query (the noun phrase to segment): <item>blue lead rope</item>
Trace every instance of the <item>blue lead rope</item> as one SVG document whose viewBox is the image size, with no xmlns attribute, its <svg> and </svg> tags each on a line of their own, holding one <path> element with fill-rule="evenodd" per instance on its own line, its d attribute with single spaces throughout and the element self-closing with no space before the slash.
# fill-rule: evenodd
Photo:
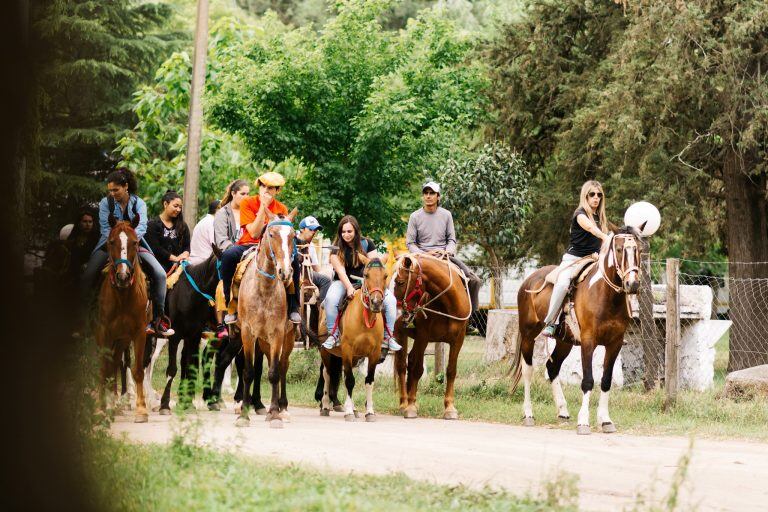
<svg viewBox="0 0 768 512">
<path fill-rule="evenodd" d="M 205 298 L 210 301 L 214 301 L 214 298 L 210 295 L 202 291 L 187 270 L 189 263 L 187 260 L 182 260 L 181 264 L 183 271 L 186 277 L 193 289 Z M 217 270 L 219 273 L 219 278 L 221 278 L 220 269 L 220 261 L 217 261 Z"/>
</svg>

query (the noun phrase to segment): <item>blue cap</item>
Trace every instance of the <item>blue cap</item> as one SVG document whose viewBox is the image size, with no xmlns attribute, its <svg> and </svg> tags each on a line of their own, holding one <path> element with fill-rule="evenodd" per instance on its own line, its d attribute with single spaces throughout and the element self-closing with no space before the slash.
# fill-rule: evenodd
<svg viewBox="0 0 768 512">
<path fill-rule="evenodd" d="M 322 230 L 322 227 L 318 221 L 314 216 L 308 216 L 301 220 L 299 224 L 299 229 L 303 229 L 305 228 L 309 229 L 313 231 Z"/>
</svg>

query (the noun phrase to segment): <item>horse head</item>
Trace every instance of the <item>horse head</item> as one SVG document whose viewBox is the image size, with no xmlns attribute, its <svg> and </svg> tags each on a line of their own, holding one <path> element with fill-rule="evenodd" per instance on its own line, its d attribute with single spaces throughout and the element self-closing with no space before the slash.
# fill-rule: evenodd
<svg viewBox="0 0 768 512">
<path fill-rule="evenodd" d="M 364 303 L 369 307 L 372 312 L 377 313 L 381 312 L 383 308 L 384 294 L 384 290 L 386 286 L 387 274 L 384 266 L 379 258 L 374 258 L 368 259 L 364 254 L 359 254 L 360 261 L 365 265 L 363 278 L 362 291 L 362 298 Z"/>
<path fill-rule="evenodd" d="M 275 275 L 287 286 L 292 280 L 293 269 L 292 264 L 293 255 L 295 247 L 295 233 L 292 222 L 298 210 L 295 207 L 287 216 L 277 215 L 268 212 L 269 223 L 262 238 L 262 244 L 266 243 L 268 249 L 275 267 Z"/>
<path fill-rule="evenodd" d="M 133 284 L 138 259 L 139 245 L 139 240 L 132 224 L 127 221 L 111 221 L 112 227 L 107 240 L 107 250 L 110 263 L 111 261 L 110 277 L 114 286 L 120 289 L 125 289 Z"/>
<path fill-rule="evenodd" d="M 625 226 L 617 231 L 609 240 L 609 246 L 606 256 L 608 259 L 608 267 L 615 266 L 617 276 L 621 281 L 620 289 L 627 294 L 634 294 L 638 292 L 640 285 L 640 247 L 646 244 L 637 228 L 629 226 Z"/>
</svg>

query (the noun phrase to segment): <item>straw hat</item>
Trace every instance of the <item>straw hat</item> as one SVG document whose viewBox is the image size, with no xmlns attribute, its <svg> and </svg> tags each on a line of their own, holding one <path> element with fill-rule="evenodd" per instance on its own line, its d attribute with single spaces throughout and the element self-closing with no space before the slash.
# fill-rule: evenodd
<svg viewBox="0 0 768 512">
<path fill-rule="evenodd" d="M 258 177 L 256 181 L 256 185 L 262 184 L 268 187 L 282 187 L 285 183 L 285 179 L 281 174 L 274 172 L 267 172 Z"/>
</svg>

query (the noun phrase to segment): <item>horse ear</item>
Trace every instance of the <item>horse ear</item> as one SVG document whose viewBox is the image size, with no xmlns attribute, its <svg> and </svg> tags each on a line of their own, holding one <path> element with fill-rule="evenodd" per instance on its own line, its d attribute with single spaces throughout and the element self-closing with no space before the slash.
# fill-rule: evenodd
<svg viewBox="0 0 768 512">
<path fill-rule="evenodd" d="M 216 258 L 220 260 L 222 256 L 223 252 L 221 250 L 216 244 L 212 243 L 211 245 L 214 255 L 215 253 Z"/>
<path fill-rule="evenodd" d="M 642 234 L 646 226 L 648 221 L 645 221 L 639 226 L 638 231 L 641 235 Z"/>
<path fill-rule="evenodd" d="M 117 222 L 116 218 L 115 217 L 112 213 L 110 213 L 108 218 L 108 222 L 111 228 L 114 228 Z"/>
<path fill-rule="evenodd" d="M 140 220 L 140 215 L 137 213 L 134 217 L 131 222 L 131 226 L 135 229 L 139 224 Z"/>
<path fill-rule="evenodd" d="M 367 265 L 370 261 L 370 260 L 365 254 L 358 252 L 358 257 L 360 261 L 363 265 Z"/>
<path fill-rule="evenodd" d="M 293 221 L 296 216 L 298 212 L 298 208 L 296 207 L 294 207 L 291 211 L 286 217 L 289 221 L 293 222 Z"/>
<path fill-rule="evenodd" d="M 402 266 L 407 269 L 411 268 L 412 264 L 411 258 L 409 256 L 405 256 L 402 260 Z"/>
</svg>

